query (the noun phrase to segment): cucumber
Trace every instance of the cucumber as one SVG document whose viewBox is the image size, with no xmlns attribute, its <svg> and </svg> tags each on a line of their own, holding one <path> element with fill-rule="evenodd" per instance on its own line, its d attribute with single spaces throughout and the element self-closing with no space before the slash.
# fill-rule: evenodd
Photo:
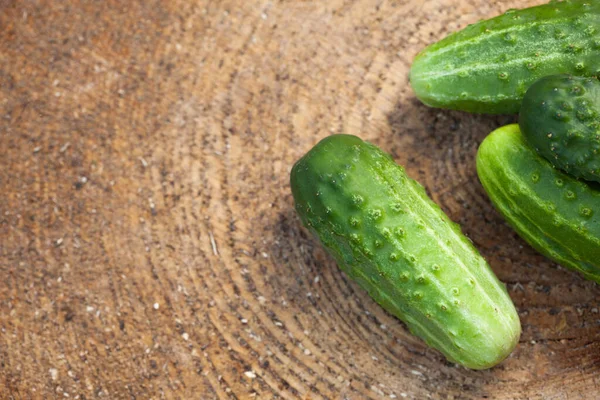
<svg viewBox="0 0 600 400">
<path fill-rule="evenodd" d="M 494 130 L 481 144 L 477 154 L 477 170 L 480 181 L 496 208 L 521 237 L 539 252 L 563 266 L 582 273 L 586 278 L 600 283 L 600 186 L 595 183 L 588 183 L 578 180 L 555 168 L 546 160 L 538 155 L 525 141 L 517 123 Z"/>
<path fill-rule="evenodd" d="M 522 99 L 530 85 L 543 76 L 558 74 L 569 74 L 579 76 L 593 76 L 599 74 L 600 62 L 600 0 L 571 0 L 547 4 L 520 10 L 511 10 L 500 16 L 471 25 L 424 49 L 414 60 L 410 73 L 410 82 L 418 98 L 428 106 L 468 111 L 478 113 L 501 114 L 518 113 Z"/>
<path fill-rule="evenodd" d="M 577 77 L 566 75 L 552 75 L 538 80 L 528 90 L 523 100 L 519 120 L 520 129 L 526 141 L 542 156 L 556 167 L 577 178 L 600 182 L 600 81 L 594 78 Z"/>
<path fill-rule="evenodd" d="M 403 168 L 377 147 L 351 135 L 333 135 L 322 140 L 293 166 L 291 173 L 291 186 L 297 212 L 306 227 L 318 238 L 344 272 L 368 292 L 370 296 L 388 311 L 406 323 L 410 331 L 441 352 L 450 360 L 472 369 L 490 368 L 505 359 L 517 344 L 521 329 L 517 312 L 506 290 L 471 243 L 460 230 L 427 195 L 423 187 L 408 177 Z"/>
</svg>

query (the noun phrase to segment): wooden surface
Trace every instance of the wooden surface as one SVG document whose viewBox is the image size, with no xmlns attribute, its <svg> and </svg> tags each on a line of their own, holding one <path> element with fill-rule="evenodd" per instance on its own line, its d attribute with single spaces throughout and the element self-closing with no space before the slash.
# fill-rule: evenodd
<svg viewBox="0 0 600 400">
<path fill-rule="evenodd" d="M 422 47 L 467 24 L 536 1 L 438 0 L 341 0 L 5 1 L 0 1 L 0 395 L 1 399 L 403 399 L 594 399 L 600 397 L 599 287 L 539 256 L 510 230 L 491 206 L 476 177 L 474 157 L 478 145 L 489 131 L 515 118 L 479 116 L 426 108 L 415 99 L 406 79 L 412 58 Z M 294 210 L 287 177 L 292 163 L 324 136 L 337 132 L 356 134 L 381 146 L 421 182 L 454 221 L 459 222 L 508 288 L 524 324 L 521 342 L 512 356 L 497 368 L 477 373 L 449 363 L 408 333 L 404 325 L 381 309 L 337 267 L 301 225 Z"/>
</svg>

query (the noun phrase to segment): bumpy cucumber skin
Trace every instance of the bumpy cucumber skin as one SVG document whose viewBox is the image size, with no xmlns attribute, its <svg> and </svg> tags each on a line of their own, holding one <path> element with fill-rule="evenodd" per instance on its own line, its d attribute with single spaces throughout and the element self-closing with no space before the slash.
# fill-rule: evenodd
<svg viewBox="0 0 600 400">
<path fill-rule="evenodd" d="M 600 186 L 595 183 L 587 183 L 576 179 L 555 168 L 546 160 L 540 156 L 526 143 L 517 124 L 512 124 L 495 130 L 481 143 L 477 156 L 477 171 L 482 184 L 496 208 L 523 239 L 545 256 L 564 266 L 583 274 L 586 278 L 600 283 Z"/>
<path fill-rule="evenodd" d="M 556 167 L 577 178 L 600 182 L 600 82 L 595 78 L 576 77 L 567 75 L 552 75 L 536 81 L 528 90 L 523 100 L 519 120 L 520 129 L 526 141 L 542 156 Z"/>
<path fill-rule="evenodd" d="M 385 309 L 406 323 L 412 333 L 422 338 L 430 346 L 439 350 L 450 360 L 472 369 L 490 368 L 505 359 L 517 344 L 521 330 L 518 316 L 506 289 L 474 247 L 459 229 L 427 195 L 423 187 L 406 175 L 404 169 L 378 148 L 352 135 L 333 135 L 322 140 L 295 164 L 291 172 L 291 186 L 296 209 L 306 227 L 317 237 L 343 270 L 362 287 Z"/>
<path fill-rule="evenodd" d="M 414 60 L 410 73 L 410 82 L 418 98 L 428 106 L 468 111 L 476 113 L 505 114 L 518 114 L 522 99 L 530 85 L 543 76 L 559 74 L 569 74 L 579 76 L 593 76 L 599 74 L 600 62 L 600 0 L 573 0 L 553 3 L 520 10 L 511 10 L 500 16 L 471 25 L 424 49 Z"/>
</svg>

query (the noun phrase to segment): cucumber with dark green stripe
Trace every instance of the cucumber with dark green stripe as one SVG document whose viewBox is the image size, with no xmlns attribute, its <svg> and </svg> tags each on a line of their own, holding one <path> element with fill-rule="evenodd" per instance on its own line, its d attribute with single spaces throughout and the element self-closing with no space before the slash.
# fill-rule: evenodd
<svg viewBox="0 0 600 400">
<path fill-rule="evenodd" d="M 518 113 L 522 99 L 530 85 L 544 75 L 567 74 L 578 76 L 594 76 L 600 74 L 600 0 L 569 0 L 518 10 L 511 10 L 500 16 L 471 25 L 424 49 L 415 59 L 410 72 L 410 82 L 418 98 L 429 106 L 489 114 Z"/>
<path fill-rule="evenodd" d="M 472 244 L 459 229 L 427 195 L 422 186 L 408 177 L 403 168 L 395 163 L 392 158 L 375 146 L 350 135 L 333 135 L 322 140 L 295 164 L 291 172 L 291 185 L 296 209 L 306 227 L 317 237 L 343 270 L 388 311 L 406 323 L 410 331 L 441 352 L 450 360 L 473 369 L 482 369 L 492 367 L 507 357 L 517 344 L 520 334 L 520 322 L 514 306 L 504 287 Z"/>
<path fill-rule="evenodd" d="M 482 142 L 477 155 L 477 171 L 482 184 L 496 208 L 524 240 L 541 253 L 560 264 L 581 273 L 590 280 L 600 282 L 600 186 L 595 183 L 588 183 L 578 180 L 555 168 L 545 159 L 540 156 L 526 143 L 517 124 L 513 124 L 501 128 L 493 132 Z"/>
<path fill-rule="evenodd" d="M 524 98 L 520 113 L 519 125 L 525 140 L 543 157 L 556 167 L 579 179 L 600 182 L 600 80 L 593 78 L 587 78 L 564 75 L 551 75 L 538 80 L 528 90 Z"/>
</svg>

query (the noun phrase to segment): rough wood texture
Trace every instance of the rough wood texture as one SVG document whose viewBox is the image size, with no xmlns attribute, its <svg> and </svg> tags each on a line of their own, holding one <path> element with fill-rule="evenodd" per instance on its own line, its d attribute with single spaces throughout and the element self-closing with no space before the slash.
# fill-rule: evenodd
<svg viewBox="0 0 600 400">
<path fill-rule="evenodd" d="M 429 109 L 416 101 L 406 79 L 411 60 L 420 48 L 467 24 L 534 1 L 440 0 L 214 1 L 5 1 L 0 2 L 0 273 L 0 398 L 159 399 L 403 399 L 560 399 L 599 398 L 600 366 L 599 287 L 545 260 L 522 242 L 493 210 L 476 177 L 474 154 L 487 132 L 515 118 L 479 116 Z M 490 371 L 474 372 L 452 365 L 407 332 L 404 325 L 384 311 L 346 277 L 298 223 L 287 180 L 291 164 L 321 138 L 335 131 L 356 134 L 392 153 L 472 239 L 510 291 L 518 308 L 524 329 L 520 346 L 506 362 Z"/>
</svg>

